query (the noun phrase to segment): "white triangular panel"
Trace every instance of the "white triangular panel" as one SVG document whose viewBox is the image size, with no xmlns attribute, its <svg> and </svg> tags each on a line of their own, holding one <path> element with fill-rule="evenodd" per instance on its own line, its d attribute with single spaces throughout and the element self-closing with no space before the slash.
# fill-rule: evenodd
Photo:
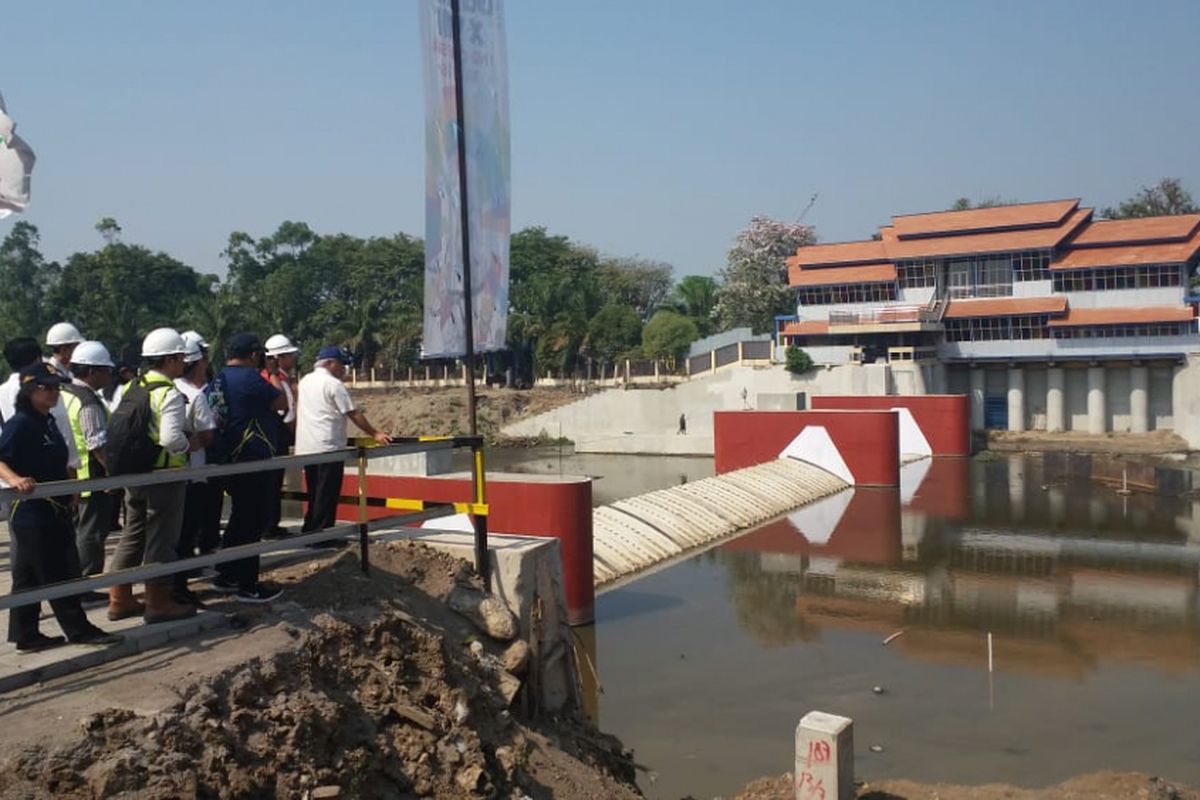
<svg viewBox="0 0 1200 800">
<path fill-rule="evenodd" d="M 779 458 L 790 458 L 807 462 L 827 471 L 852 485 L 856 484 L 855 479 L 824 426 L 810 426 L 803 429 L 780 453 Z"/>
</svg>

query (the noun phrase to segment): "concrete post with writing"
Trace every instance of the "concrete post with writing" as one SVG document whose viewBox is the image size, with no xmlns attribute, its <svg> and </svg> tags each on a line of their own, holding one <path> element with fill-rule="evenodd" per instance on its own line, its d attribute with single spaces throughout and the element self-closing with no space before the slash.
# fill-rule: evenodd
<svg viewBox="0 0 1200 800">
<path fill-rule="evenodd" d="M 852 719 L 817 711 L 804 715 L 797 728 L 795 736 L 795 800 L 855 800 L 853 761 L 854 757 Z"/>
</svg>

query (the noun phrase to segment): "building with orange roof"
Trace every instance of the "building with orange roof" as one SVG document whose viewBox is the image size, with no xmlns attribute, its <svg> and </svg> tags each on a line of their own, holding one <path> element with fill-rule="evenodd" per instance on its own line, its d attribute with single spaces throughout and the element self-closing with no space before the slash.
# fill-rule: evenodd
<svg viewBox="0 0 1200 800">
<path fill-rule="evenodd" d="M 1200 447 L 1200 415 L 1185 413 L 1182 398 L 1200 392 L 1200 341 L 1196 318 L 1197 300 L 1189 295 L 1188 282 L 1200 263 L 1200 214 L 1121 220 L 1099 220 L 1075 198 L 989 208 L 894 216 L 872 240 L 810 245 L 788 260 L 789 283 L 796 293 L 797 314 L 777 319 L 776 344 L 801 346 L 819 366 L 860 365 L 887 371 L 884 382 L 891 393 L 970 393 L 974 429 L 1145 432 L 1169 427 Z"/>
</svg>

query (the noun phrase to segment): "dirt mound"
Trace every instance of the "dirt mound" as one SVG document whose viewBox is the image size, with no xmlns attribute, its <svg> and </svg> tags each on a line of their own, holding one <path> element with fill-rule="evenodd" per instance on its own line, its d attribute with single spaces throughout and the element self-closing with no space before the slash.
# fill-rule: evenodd
<svg viewBox="0 0 1200 800">
<path fill-rule="evenodd" d="M 437 435 L 463 435 L 469 428 L 466 409 L 466 390 L 463 386 L 446 388 L 352 389 L 355 401 L 378 428 L 400 436 Z M 582 395 L 568 387 L 546 387 L 526 390 L 480 388 L 477 392 L 477 423 L 479 432 L 493 443 L 515 443 L 499 435 L 500 429 L 507 425 L 581 399 Z"/>
<path fill-rule="evenodd" d="M 482 637 L 434 596 L 479 583 L 467 564 L 422 546 L 400 542 L 373 548 L 377 579 L 364 579 L 349 552 L 312 571 L 312 565 L 294 566 L 289 594 L 305 605 L 335 609 L 315 615 L 307 632 L 297 629 L 295 649 L 252 660 L 199 681 L 180 691 L 180 701 L 152 717 L 114 708 L 83 718 L 81 737 L 65 745 L 29 747 L 16 755 L 0 772 L 0 795 L 5 797 L 280 798 L 531 797 L 636 798 L 632 759 L 615 738 L 599 733 L 581 716 L 522 721 L 505 674 L 486 653 L 499 645 Z M 425 606 L 434 611 L 430 620 L 416 614 Z"/>
</svg>

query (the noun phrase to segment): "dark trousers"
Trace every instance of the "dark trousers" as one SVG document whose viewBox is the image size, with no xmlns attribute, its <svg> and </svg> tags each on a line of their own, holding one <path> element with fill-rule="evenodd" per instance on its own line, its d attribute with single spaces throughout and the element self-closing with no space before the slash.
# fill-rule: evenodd
<svg viewBox="0 0 1200 800">
<path fill-rule="evenodd" d="M 21 519 L 24 515 L 18 514 L 16 519 L 10 521 L 12 555 L 11 564 L 13 593 L 62 582 L 80 577 L 74 530 L 67 518 L 60 517 L 38 520 L 33 525 Z M 69 640 L 89 631 L 91 627 L 83 610 L 78 595 L 49 601 L 58 623 Z M 9 615 L 8 641 L 15 643 L 28 641 L 39 633 L 40 603 L 11 609 Z"/>
<path fill-rule="evenodd" d="M 114 508 L 117 502 L 117 496 L 107 492 L 94 492 L 79 501 L 76 513 L 76 542 L 82 574 L 88 576 L 100 574 L 104 571 L 105 551 L 105 542 L 111 530 L 111 524 Z"/>
<path fill-rule="evenodd" d="M 344 472 L 344 463 L 323 463 L 304 466 L 308 502 L 305 514 L 302 531 L 307 532 L 332 527 L 336 521 L 336 510 L 341 489 Z"/>
<path fill-rule="evenodd" d="M 271 496 L 270 489 L 273 479 L 272 471 L 265 471 L 231 476 L 224 487 L 231 500 L 231 510 L 223 538 L 222 547 L 229 548 L 261 541 L 267 529 Z M 261 562 L 258 555 L 223 563 L 217 565 L 217 571 L 223 581 L 236 584 L 243 589 L 253 588 L 257 584 Z"/>
<path fill-rule="evenodd" d="M 217 483 L 211 481 L 200 483 L 188 483 L 184 505 L 183 521 L 176 552 L 179 559 L 189 558 L 196 555 L 198 549 L 202 552 L 212 552 L 220 543 L 220 520 L 223 491 Z M 174 577 L 176 586 L 186 587 L 189 572 L 177 573 Z"/>
<path fill-rule="evenodd" d="M 269 512 L 267 530 L 272 531 L 279 526 L 281 519 L 282 488 L 285 477 L 285 470 L 273 471 L 274 479 L 271 486 L 272 496 Z M 292 431 L 284 424 L 280 436 L 280 440 L 277 452 L 281 455 L 287 455 L 293 441 Z"/>
</svg>

